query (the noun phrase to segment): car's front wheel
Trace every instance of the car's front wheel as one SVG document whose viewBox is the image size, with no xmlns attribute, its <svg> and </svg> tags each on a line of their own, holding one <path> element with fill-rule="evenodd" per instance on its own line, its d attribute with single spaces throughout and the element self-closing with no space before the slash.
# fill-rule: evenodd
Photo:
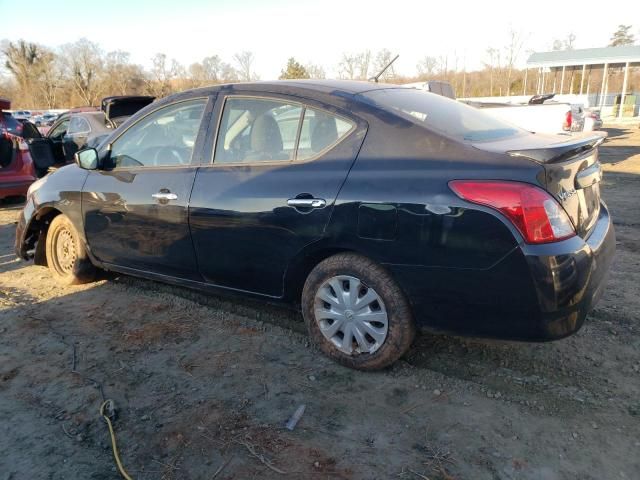
<svg viewBox="0 0 640 480">
<path fill-rule="evenodd" d="M 76 230 L 70 220 L 63 213 L 53 219 L 48 229 L 46 239 L 46 256 L 48 266 L 57 282 L 66 285 L 86 283 L 94 280 L 96 276 L 96 269 L 88 258 L 85 248 Z"/>
<path fill-rule="evenodd" d="M 328 258 L 318 264 L 309 275 L 304 286 L 302 298 L 302 311 L 311 339 L 325 354 L 348 367 L 364 370 L 374 370 L 389 366 L 407 352 L 415 336 L 415 327 L 409 304 L 404 294 L 386 270 L 368 258 L 352 253 L 343 253 Z"/>
</svg>

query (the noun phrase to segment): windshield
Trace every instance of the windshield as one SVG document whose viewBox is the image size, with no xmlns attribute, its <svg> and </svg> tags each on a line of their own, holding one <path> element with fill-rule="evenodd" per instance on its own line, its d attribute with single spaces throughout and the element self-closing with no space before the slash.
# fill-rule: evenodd
<svg viewBox="0 0 640 480">
<path fill-rule="evenodd" d="M 370 100 L 375 104 L 393 110 L 414 123 L 421 125 L 449 137 L 468 142 L 478 142 L 498 140 L 524 133 L 520 128 L 489 116 L 481 111 L 458 102 L 430 92 L 409 88 L 372 90 L 361 95 Z"/>
</svg>

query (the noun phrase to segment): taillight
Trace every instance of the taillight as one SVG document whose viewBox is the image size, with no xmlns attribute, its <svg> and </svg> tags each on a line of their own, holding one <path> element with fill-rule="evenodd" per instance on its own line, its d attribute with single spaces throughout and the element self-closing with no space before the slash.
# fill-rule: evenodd
<svg viewBox="0 0 640 480">
<path fill-rule="evenodd" d="M 566 131 L 570 130 L 572 125 L 572 113 L 571 111 L 567 111 L 565 117 L 565 121 L 563 124 L 563 129 Z"/>
<path fill-rule="evenodd" d="M 461 198 L 470 202 L 487 206 L 498 210 L 510 220 L 520 232 L 527 243 L 536 244 L 553 242 L 575 236 L 575 230 L 567 214 L 554 198 L 544 190 L 529 184 L 510 181 L 476 181 L 456 180 L 449 182 L 450 188 Z"/>
</svg>

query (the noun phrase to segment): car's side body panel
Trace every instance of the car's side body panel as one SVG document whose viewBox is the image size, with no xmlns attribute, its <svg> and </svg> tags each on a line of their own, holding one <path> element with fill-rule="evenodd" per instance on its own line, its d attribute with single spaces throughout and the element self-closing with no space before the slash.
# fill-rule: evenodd
<svg viewBox="0 0 640 480">
<path fill-rule="evenodd" d="M 187 213 L 190 192 L 195 177 L 196 167 L 192 167 L 143 170 L 135 169 L 90 172 L 83 191 L 83 215 L 85 219 L 85 232 L 91 253 L 102 263 L 128 266 L 143 270 L 155 270 L 162 274 L 198 279 L 198 275 L 189 228 Z M 176 194 L 177 200 L 170 201 L 155 200 L 152 195 L 164 188 Z"/>
</svg>

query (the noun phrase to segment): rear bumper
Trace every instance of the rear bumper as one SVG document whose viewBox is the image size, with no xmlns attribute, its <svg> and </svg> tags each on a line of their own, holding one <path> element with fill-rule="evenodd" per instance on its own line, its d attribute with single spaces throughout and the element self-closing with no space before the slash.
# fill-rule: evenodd
<svg viewBox="0 0 640 480">
<path fill-rule="evenodd" d="M 615 234 L 608 210 L 603 203 L 597 223 L 586 239 L 576 237 L 547 245 L 523 245 L 516 248 L 495 265 L 487 270 L 433 269 L 422 267 L 388 266 L 411 301 L 418 326 L 428 330 L 462 335 L 533 341 L 542 341 L 563 338 L 579 330 L 588 314 L 602 295 L 615 251 Z"/>
</svg>

